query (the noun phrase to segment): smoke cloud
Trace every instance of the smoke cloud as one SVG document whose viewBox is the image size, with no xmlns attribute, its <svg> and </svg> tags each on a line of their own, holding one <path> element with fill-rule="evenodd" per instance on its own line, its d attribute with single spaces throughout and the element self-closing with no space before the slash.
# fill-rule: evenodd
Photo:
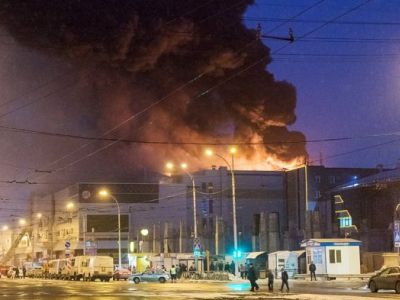
<svg viewBox="0 0 400 300">
<path fill-rule="evenodd" d="M 241 22 L 240 18 L 253 0 L 217 0 L 213 1 L 177 0 L 94 0 L 90 1 L 68 0 L 36 1 L 28 0 L 3 0 L 0 4 L 0 23 L 20 44 L 48 54 L 66 58 L 76 65 L 77 69 L 90 74 L 85 80 L 85 90 L 89 84 L 92 92 L 82 105 L 95 108 L 95 121 L 100 132 L 114 126 L 130 116 L 140 111 L 167 95 L 171 95 L 112 134 L 132 138 L 178 142 L 266 143 L 267 144 L 241 146 L 241 168 L 278 168 L 303 160 L 307 155 L 305 148 L 305 138 L 302 133 L 288 130 L 288 126 L 295 122 L 296 90 L 290 83 L 276 80 L 266 69 L 271 60 L 268 47 L 256 39 L 256 31 L 247 29 Z M 196 166 L 204 165 L 199 158 L 202 150 L 197 146 L 120 145 L 115 151 L 124 158 L 155 167 L 168 157 L 176 157 L 191 162 L 197 157 Z M 262 62 L 242 72 L 246 68 L 264 57 Z"/>
</svg>

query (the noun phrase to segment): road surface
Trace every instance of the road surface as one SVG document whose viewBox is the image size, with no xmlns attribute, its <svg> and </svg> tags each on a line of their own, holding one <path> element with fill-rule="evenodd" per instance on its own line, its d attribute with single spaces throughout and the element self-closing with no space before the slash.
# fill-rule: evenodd
<svg viewBox="0 0 400 300">
<path fill-rule="evenodd" d="M 255 293 L 249 291 L 250 286 L 247 281 L 224 282 L 188 281 L 174 283 L 144 283 L 136 284 L 123 281 L 115 282 L 82 282 L 34 279 L 2 279 L 0 281 L 0 299 L 71 299 L 75 300 L 92 298 L 112 300 L 117 299 L 183 299 L 187 300 L 192 299 L 307 299 L 311 300 L 330 299 L 352 300 L 361 299 L 400 299 L 400 295 L 395 294 L 394 291 L 386 291 L 375 294 L 369 292 L 364 281 L 322 281 L 318 282 L 300 281 L 290 281 L 291 288 L 290 293 L 279 293 L 279 281 L 275 282 L 275 293 L 268 293 L 265 280 L 259 280 L 260 290 Z"/>
</svg>

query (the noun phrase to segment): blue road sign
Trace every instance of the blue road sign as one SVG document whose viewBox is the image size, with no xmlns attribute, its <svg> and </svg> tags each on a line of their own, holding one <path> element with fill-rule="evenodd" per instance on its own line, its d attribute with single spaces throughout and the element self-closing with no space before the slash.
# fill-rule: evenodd
<svg viewBox="0 0 400 300">
<path fill-rule="evenodd" d="M 395 220 L 394 223 L 393 238 L 394 242 L 394 246 L 396 247 L 400 247 L 400 220 Z"/>
<path fill-rule="evenodd" d="M 65 248 L 70 248 L 71 244 L 70 241 L 66 241 L 65 244 Z"/>
</svg>

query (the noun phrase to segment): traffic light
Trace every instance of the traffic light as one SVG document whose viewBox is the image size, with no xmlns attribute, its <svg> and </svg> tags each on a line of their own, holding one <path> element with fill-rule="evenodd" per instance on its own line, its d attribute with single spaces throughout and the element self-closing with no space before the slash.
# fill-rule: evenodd
<svg viewBox="0 0 400 300">
<path fill-rule="evenodd" d="M 235 250 L 233 253 L 233 257 L 236 258 L 241 258 L 242 254 L 241 250 Z"/>
</svg>

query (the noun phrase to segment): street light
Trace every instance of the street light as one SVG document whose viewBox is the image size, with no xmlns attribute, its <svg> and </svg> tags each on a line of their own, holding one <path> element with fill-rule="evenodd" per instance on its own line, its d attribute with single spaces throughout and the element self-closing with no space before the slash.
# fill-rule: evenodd
<svg viewBox="0 0 400 300">
<path fill-rule="evenodd" d="M 40 219 L 42 218 L 42 213 L 38 212 L 40 213 L 37 213 L 37 218 Z"/>
<path fill-rule="evenodd" d="M 107 198 L 111 198 L 116 203 L 118 211 L 118 249 L 119 255 L 118 253 L 119 259 L 119 268 L 120 270 L 122 265 L 121 260 L 121 229 L 120 212 L 120 208 L 119 204 L 117 200 L 109 191 L 105 189 L 101 189 L 98 193 L 99 196 L 104 199 Z"/>
<path fill-rule="evenodd" d="M 74 208 L 74 203 L 73 202 L 69 202 L 69 204 L 68 202 L 66 206 L 67 210 L 72 210 L 70 209 Z"/>
<path fill-rule="evenodd" d="M 231 163 L 230 163 L 222 156 L 216 153 L 214 153 L 214 151 L 210 149 L 206 149 L 205 154 L 210 157 L 214 155 L 220 158 L 225 162 L 229 169 L 231 174 L 232 190 L 232 205 L 233 223 L 234 245 L 234 254 L 238 254 L 238 247 L 237 228 L 236 207 L 236 187 L 234 171 L 234 156 L 237 152 L 237 148 L 235 147 L 230 147 L 229 151 L 231 155 Z M 237 265 L 236 263 L 236 267 L 237 269 Z M 236 269 L 235 272 L 236 274 Z"/>
<path fill-rule="evenodd" d="M 3 231 L 7 231 L 9 228 L 7 225 L 3 225 L 2 229 Z"/>
<path fill-rule="evenodd" d="M 193 207 L 194 233 L 194 237 L 196 240 L 198 236 L 197 231 L 197 220 L 196 201 L 196 192 L 194 176 L 187 171 L 188 165 L 187 163 L 181 163 L 180 168 L 187 174 L 190 179 L 192 183 L 192 189 Z M 172 162 L 168 162 L 167 164 L 166 162 L 166 168 L 170 171 L 172 171 L 174 169 L 174 165 Z"/>
<path fill-rule="evenodd" d="M 20 219 L 19 222 L 20 225 L 25 225 L 26 224 L 26 220 L 24 219 Z"/>
<path fill-rule="evenodd" d="M 145 238 L 148 234 L 149 233 L 148 229 L 144 228 L 140 230 L 140 232 L 143 238 L 142 243 L 141 250 L 143 251 L 141 251 L 143 254 L 144 250 L 144 242 Z"/>
</svg>

